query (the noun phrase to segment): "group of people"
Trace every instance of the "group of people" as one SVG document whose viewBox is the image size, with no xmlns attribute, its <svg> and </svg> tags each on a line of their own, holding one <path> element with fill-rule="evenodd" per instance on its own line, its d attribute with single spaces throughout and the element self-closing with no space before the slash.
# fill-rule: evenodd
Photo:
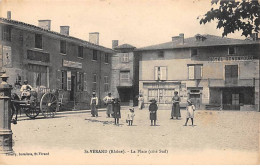
<svg viewBox="0 0 260 168">
<path fill-rule="evenodd" d="M 103 99 L 107 107 L 106 113 L 108 118 L 112 116 L 115 120 L 115 125 L 119 125 L 119 120 L 121 117 L 120 106 L 120 102 L 118 98 L 113 98 L 109 92 L 107 96 Z M 181 101 L 177 91 L 175 91 L 172 100 L 171 120 L 175 118 L 178 119 L 181 117 L 180 108 L 180 101 Z M 155 126 L 156 124 L 158 107 L 156 99 L 152 99 L 148 109 L 150 114 L 151 126 Z M 187 100 L 186 115 L 186 121 L 184 125 L 184 126 L 188 126 L 187 125 L 189 118 L 191 118 L 192 125 L 193 127 L 193 122 L 195 107 L 192 103 L 191 99 Z M 95 94 L 94 92 L 92 96 L 90 106 L 91 104 L 91 111 L 92 117 L 98 116 L 98 112 L 97 107 L 98 103 L 98 99 Z M 134 112 L 134 108 L 130 108 L 128 114 L 127 112 L 127 117 L 126 121 L 129 125 L 129 126 L 133 124 L 134 116 L 135 116 Z M 143 106 L 144 100 L 142 95 L 139 95 L 138 102 L 139 100 L 138 108 L 142 110 Z"/>
</svg>

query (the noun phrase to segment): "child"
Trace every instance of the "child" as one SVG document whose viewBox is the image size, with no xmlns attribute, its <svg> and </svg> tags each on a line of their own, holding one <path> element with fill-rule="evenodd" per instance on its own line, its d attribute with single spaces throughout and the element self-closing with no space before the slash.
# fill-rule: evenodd
<svg viewBox="0 0 260 168">
<path fill-rule="evenodd" d="M 130 108 L 128 113 L 127 116 L 127 121 L 130 127 L 130 124 L 132 127 L 134 116 L 135 116 L 134 112 L 134 108 Z"/>
<path fill-rule="evenodd" d="M 113 104 L 112 108 L 113 106 L 113 116 L 115 119 L 115 125 L 119 125 L 119 118 L 121 118 L 120 107 L 119 99 L 117 98 L 115 98 Z"/>
<path fill-rule="evenodd" d="M 157 107 L 156 101 L 157 100 L 153 99 L 152 98 L 151 103 L 149 106 L 150 118 L 151 122 L 151 126 L 156 125 L 157 115 L 158 105 Z"/>
<path fill-rule="evenodd" d="M 192 103 L 190 99 L 188 100 L 187 101 L 188 104 L 186 108 L 187 111 L 186 122 L 184 126 L 187 126 L 187 121 L 188 123 L 189 118 L 191 118 L 192 125 L 193 127 L 193 121 L 194 115 L 195 107 L 196 106 L 192 105 Z"/>
</svg>

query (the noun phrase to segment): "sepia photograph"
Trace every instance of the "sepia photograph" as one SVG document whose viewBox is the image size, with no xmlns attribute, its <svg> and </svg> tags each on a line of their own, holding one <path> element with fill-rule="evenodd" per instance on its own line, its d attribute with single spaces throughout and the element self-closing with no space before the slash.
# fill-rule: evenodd
<svg viewBox="0 0 260 168">
<path fill-rule="evenodd" d="M 260 95 L 259 91 L 260 65 L 260 18 L 260 0 L 254 0 L 50 0 L 0 0 L 0 165 L 260 165 Z"/>
</svg>

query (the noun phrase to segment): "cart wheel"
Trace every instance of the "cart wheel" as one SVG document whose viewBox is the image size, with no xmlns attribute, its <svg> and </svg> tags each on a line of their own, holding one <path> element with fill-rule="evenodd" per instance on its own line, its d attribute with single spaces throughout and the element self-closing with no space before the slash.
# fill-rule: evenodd
<svg viewBox="0 0 260 168">
<path fill-rule="evenodd" d="M 35 108 L 27 108 L 29 109 L 25 109 L 24 111 L 27 117 L 32 118 L 30 119 L 35 119 L 39 114 L 40 113 L 39 109 Z"/>
<path fill-rule="evenodd" d="M 42 97 L 40 103 L 40 109 L 44 117 L 54 117 L 58 109 L 58 101 L 55 95 L 51 93 L 45 93 Z"/>
</svg>

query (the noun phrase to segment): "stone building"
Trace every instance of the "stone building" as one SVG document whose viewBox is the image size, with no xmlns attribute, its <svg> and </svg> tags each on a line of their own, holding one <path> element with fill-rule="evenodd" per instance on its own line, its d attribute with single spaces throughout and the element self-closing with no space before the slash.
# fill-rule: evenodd
<svg viewBox="0 0 260 168">
<path fill-rule="evenodd" d="M 118 40 L 113 40 L 112 43 L 112 47 L 115 51 L 116 52 L 112 57 L 112 68 L 111 91 L 113 96 L 116 97 L 120 98 L 121 102 L 128 105 L 130 103 L 131 106 L 133 103 L 137 106 L 136 98 L 138 94 L 139 89 L 138 88 L 138 59 L 134 57 L 134 53 L 135 47 L 129 44 L 123 44 L 118 46 Z"/>
<path fill-rule="evenodd" d="M 194 37 L 184 38 L 184 33 L 172 38 L 172 41 L 165 43 L 141 48 L 137 49 L 135 55 L 139 57 L 139 90 L 143 93 L 146 103 L 153 98 L 157 99 L 160 106 L 170 106 L 172 97 L 174 91 L 178 91 L 181 98 L 181 106 L 185 106 L 187 98 L 192 99 L 197 108 L 213 108 L 231 110 L 255 110 L 259 111 L 259 56 L 260 42 L 257 37 L 250 39 L 243 40 L 226 38 L 210 35 L 195 35 Z"/>
<path fill-rule="evenodd" d="M 37 26 L 13 20 L 10 18 L 0 18 L 0 70 L 6 71 L 9 76 L 9 81 L 13 86 L 22 84 L 25 79 L 35 88 L 49 88 L 50 90 L 54 90 L 58 89 L 63 96 L 63 101 L 65 104 L 84 103 L 88 103 L 92 92 L 95 91 L 98 97 L 102 98 L 106 95 L 110 88 L 111 58 L 113 50 L 99 45 L 99 35 L 97 32 L 89 34 L 90 42 L 70 36 L 69 33 L 69 26 L 60 26 L 60 34 L 51 30 L 51 20 L 39 20 L 39 25 Z"/>
</svg>

